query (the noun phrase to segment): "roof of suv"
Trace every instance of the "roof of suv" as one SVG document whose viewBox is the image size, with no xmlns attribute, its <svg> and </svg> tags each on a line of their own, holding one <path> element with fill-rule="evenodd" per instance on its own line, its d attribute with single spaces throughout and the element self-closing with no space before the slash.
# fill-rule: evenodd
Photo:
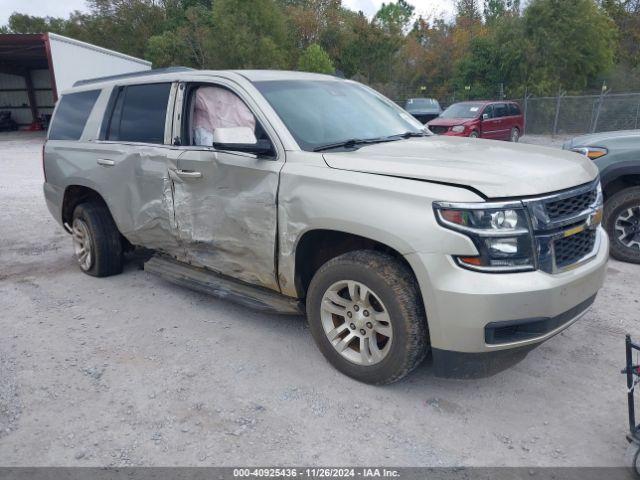
<svg viewBox="0 0 640 480">
<path fill-rule="evenodd" d="M 167 81 L 196 78 L 209 75 L 231 77 L 240 76 L 251 82 L 262 81 L 295 80 L 328 80 L 339 81 L 344 79 L 329 75 L 305 72 L 272 70 L 197 70 L 185 67 L 170 67 L 156 70 L 149 70 L 83 80 L 78 81 L 74 84 L 73 88 L 91 85 L 102 85 L 115 83 L 122 84 L 136 83 L 141 80 L 145 83 L 151 83 L 158 80 Z"/>
<path fill-rule="evenodd" d="M 344 80 L 344 79 L 330 75 L 306 72 L 294 71 L 272 70 L 233 70 L 232 72 L 243 76 L 250 81 L 288 80 Z"/>
</svg>

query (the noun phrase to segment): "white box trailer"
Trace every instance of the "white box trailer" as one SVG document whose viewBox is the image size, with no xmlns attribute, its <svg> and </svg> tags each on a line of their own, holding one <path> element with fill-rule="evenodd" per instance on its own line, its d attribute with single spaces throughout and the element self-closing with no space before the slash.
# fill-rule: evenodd
<svg viewBox="0 0 640 480">
<path fill-rule="evenodd" d="M 28 126 L 32 129 L 46 128 L 59 93 L 72 86 L 76 81 L 105 76 L 122 74 L 150 70 L 152 66 L 150 62 L 114 51 L 52 33 L 41 34 L 0 34 L 0 112 L 10 112 L 10 117 L 16 126 Z M 0 129 L 8 125 L 0 120 Z"/>
</svg>

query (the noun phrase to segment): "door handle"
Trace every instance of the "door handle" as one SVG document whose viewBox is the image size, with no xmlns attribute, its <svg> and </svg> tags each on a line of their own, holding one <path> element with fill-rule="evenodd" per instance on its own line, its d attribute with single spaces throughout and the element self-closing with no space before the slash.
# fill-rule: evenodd
<svg viewBox="0 0 640 480">
<path fill-rule="evenodd" d="M 114 160 L 104 159 L 101 158 L 97 160 L 97 163 L 102 166 L 113 166 L 115 165 L 115 161 Z"/>
<path fill-rule="evenodd" d="M 200 178 L 202 177 L 202 173 L 197 171 L 190 171 L 186 170 L 176 169 L 175 172 L 179 177 L 184 178 Z"/>
</svg>

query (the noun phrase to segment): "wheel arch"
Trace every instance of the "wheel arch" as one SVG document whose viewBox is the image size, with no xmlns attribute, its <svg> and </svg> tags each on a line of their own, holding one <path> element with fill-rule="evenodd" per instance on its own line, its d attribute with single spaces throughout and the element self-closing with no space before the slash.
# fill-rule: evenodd
<svg viewBox="0 0 640 480">
<path fill-rule="evenodd" d="M 601 174 L 601 179 L 605 201 L 624 189 L 633 187 L 640 186 L 640 162 L 627 162 L 616 165 L 613 165 L 604 170 Z"/>
<path fill-rule="evenodd" d="M 413 269 L 398 248 L 381 241 L 364 236 L 344 231 L 320 228 L 305 231 L 297 241 L 294 252 L 294 282 L 298 297 L 304 298 L 313 276 L 322 265 L 333 258 L 348 252 L 358 250 L 372 250 L 387 253 L 409 268 L 417 284 L 417 278 Z"/>
<path fill-rule="evenodd" d="M 61 217 L 63 224 L 70 224 L 72 220 L 74 210 L 79 204 L 91 201 L 103 204 L 103 205 L 107 206 L 105 201 L 101 195 L 95 190 L 87 186 L 74 184 L 66 187 L 63 196 L 61 212 Z"/>
<path fill-rule="evenodd" d="M 102 205 L 106 208 L 119 231 L 121 231 L 113 214 L 108 204 L 102 194 L 93 186 L 80 183 L 73 183 L 66 186 L 63 195 L 62 203 L 60 212 L 62 224 L 66 224 L 70 225 L 72 220 L 74 210 L 79 204 L 87 202 L 94 202 Z"/>
</svg>

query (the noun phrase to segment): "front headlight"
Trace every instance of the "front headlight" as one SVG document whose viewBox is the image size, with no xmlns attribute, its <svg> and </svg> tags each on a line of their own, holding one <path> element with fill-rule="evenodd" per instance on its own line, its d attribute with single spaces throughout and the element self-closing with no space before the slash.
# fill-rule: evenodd
<svg viewBox="0 0 640 480">
<path fill-rule="evenodd" d="M 528 271 L 535 269 L 532 237 L 525 208 L 521 203 L 499 204 L 486 203 L 482 204 L 457 204 L 445 202 L 434 202 L 434 208 L 438 222 L 446 228 L 457 231 L 466 235 L 471 239 L 479 252 L 479 256 L 454 256 L 459 265 L 474 270 L 486 272 L 505 272 Z"/>
<path fill-rule="evenodd" d="M 601 147 L 578 147 L 570 149 L 571 151 L 582 154 L 593 160 L 604 156 L 608 154 L 608 149 Z"/>
<path fill-rule="evenodd" d="M 465 126 L 463 125 L 452 126 L 452 132 L 459 133 L 461 133 L 465 131 Z"/>
</svg>

